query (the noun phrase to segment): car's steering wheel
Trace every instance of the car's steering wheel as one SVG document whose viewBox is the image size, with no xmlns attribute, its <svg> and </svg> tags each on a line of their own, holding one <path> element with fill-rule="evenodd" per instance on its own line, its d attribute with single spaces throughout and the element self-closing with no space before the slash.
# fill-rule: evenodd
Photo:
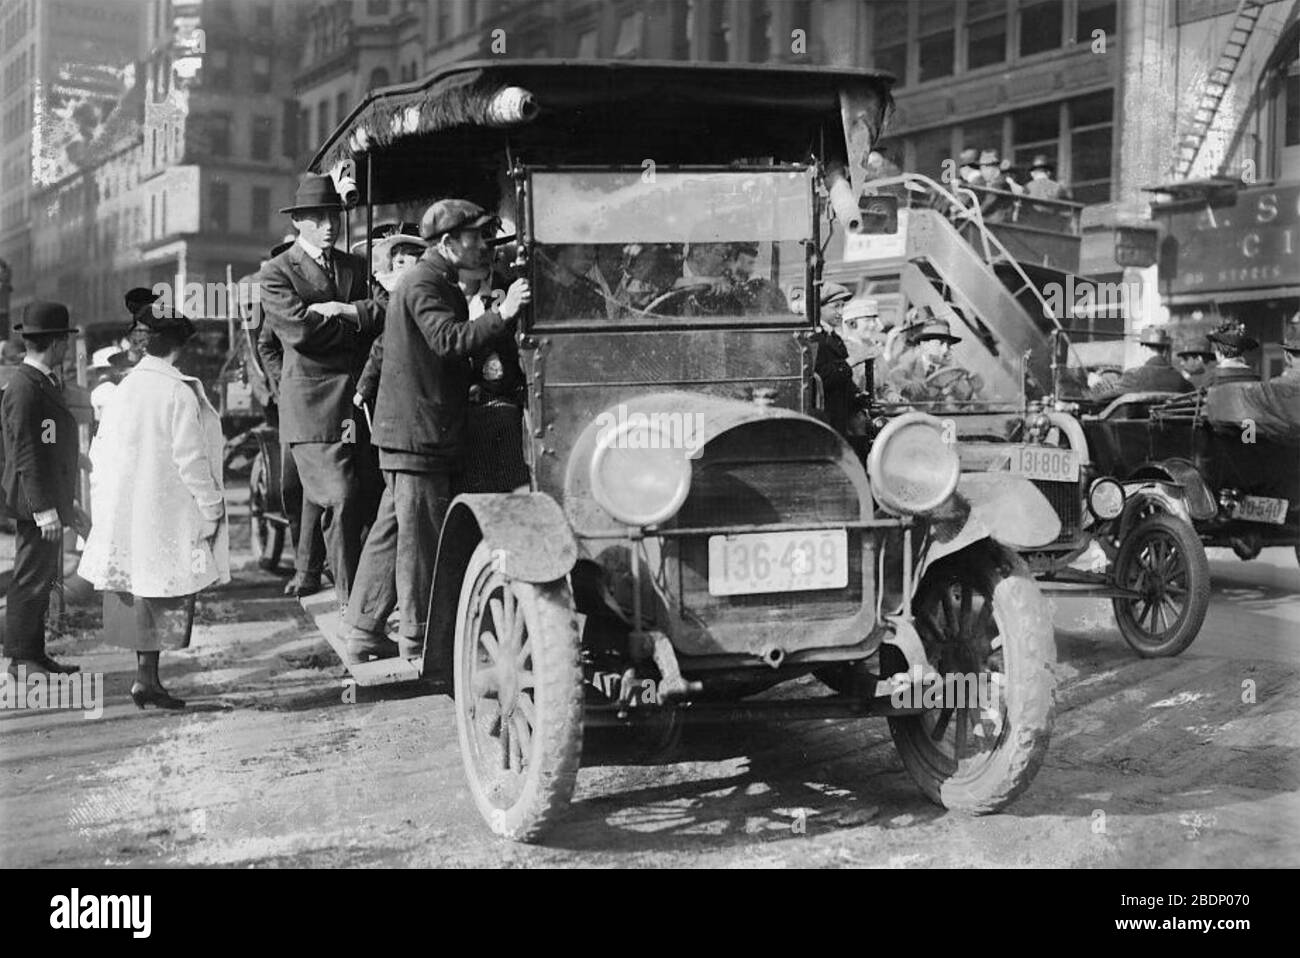
<svg viewBox="0 0 1300 958">
<path fill-rule="evenodd" d="M 700 283 L 675 288 L 661 294 L 650 302 L 641 312 L 647 315 L 656 315 L 656 309 L 665 304 L 690 294 L 707 290 L 711 288 L 711 284 L 705 283 Z"/>
<path fill-rule="evenodd" d="M 968 381 L 972 378 L 969 371 L 960 367 L 943 367 L 927 375 L 924 381 L 927 386 L 939 389 L 947 389 L 961 381 Z"/>
</svg>

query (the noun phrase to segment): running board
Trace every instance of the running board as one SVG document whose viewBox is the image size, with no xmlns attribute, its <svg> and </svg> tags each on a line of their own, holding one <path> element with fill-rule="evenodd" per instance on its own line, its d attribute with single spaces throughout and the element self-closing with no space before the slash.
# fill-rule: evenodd
<svg viewBox="0 0 1300 958">
<path fill-rule="evenodd" d="M 399 657 L 375 660 L 357 665 L 348 665 L 345 645 L 340 634 L 340 613 L 337 606 L 337 599 L 333 588 L 328 588 L 299 600 L 302 607 L 314 621 L 317 628 L 344 664 L 358 686 L 376 686 L 419 681 L 421 677 L 420 666 L 409 660 Z"/>
</svg>

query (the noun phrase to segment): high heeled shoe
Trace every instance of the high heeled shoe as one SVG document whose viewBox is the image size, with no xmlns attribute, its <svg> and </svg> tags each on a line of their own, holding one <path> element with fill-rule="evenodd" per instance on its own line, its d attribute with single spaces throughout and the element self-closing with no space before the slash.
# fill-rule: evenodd
<svg viewBox="0 0 1300 958">
<path fill-rule="evenodd" d="M 160 709 L 175 710 L 184 709 L 185 701 L 171 695 L 162 687 L 152 688 L 141 686 L 137 683 L 133 685 L 130 691 L 130 697 L 138 709 L 144 710 L 149 703 Z"/>
</svg>

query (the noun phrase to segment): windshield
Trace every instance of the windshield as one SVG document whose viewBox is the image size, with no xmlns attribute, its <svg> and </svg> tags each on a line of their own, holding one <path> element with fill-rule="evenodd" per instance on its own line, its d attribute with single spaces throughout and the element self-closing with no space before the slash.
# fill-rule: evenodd
<svg viewBox="0 0 1300 958">
<path fill-rule="evenodd" d="M 536 325 L 612 322 L 624 325 L 792 323 L 802 317 L 802 303 L 790 294 L 805 287 L 807 264 L 805 241 L 813 236 L 811 173 L 800 171 L 657 172 L 649 168 L 625 171 L 534 172 L 531 178 L 533 317 Z"/>
</svg>

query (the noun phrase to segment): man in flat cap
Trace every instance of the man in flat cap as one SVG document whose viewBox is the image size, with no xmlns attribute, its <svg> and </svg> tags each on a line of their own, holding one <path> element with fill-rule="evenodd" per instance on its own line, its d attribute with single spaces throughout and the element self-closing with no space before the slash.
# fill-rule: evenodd
<svg viewBox="0 0 1300 958">
<path fill-rule="evenodd" d="M 856 392 L 852 369 L 848 361 L 848 350 L 840 334 L 843 307 L 852 297 L 852 291 L 840 284 L 828 281 L 821 284 L 819 299 L 820 328 L 814 337 L 816 348 L 814 371 L 821 382 L 826 423 L 838 432 L 844 433 L 853 410 Z"/>
<path fill-rule="evenodd" d="M 84 535 L 84 516 L 74 507 L 79 453 L 78 426 L 64 397 L 58 374 L 66 355 L 69 338 L 79 331 L 70 324 L 69 312 L 62 303 L 35 301 L 25 306 L 22 323 L 15 326 L 26 346 L 26 355 L 0 401 L 0 428 L 3 432 L 4 463 L 0 484 L 8 510 L 15 517 L 16 545 L 6 611 L 5 650 L 11 674 L 72 673 L 80 668 L 55 662 L 45 651 L 45 622 L 51 592 L 60 574 L 64 525 L 77 526 Z"/>
<path fill-rule="evenodd" d="M 1168 330 L 1160 326 L 1151 325 L 1144 328 L 1139 335 L 1139 343 L 1147 353 L 1147 358 L 1143 364 L 1125 369 L 1117 383 L 1093 394 L 1093 398 L 1103 399 L 1114 398 L 1126 393 L 1155 392 L 1183 393 L 1192 391 L 1194 387 L 1173 365 L 1170 357 L 1172 342 Z"/>
<path fill-rule="evenodd" d="M 383 318 L 370 296 L 364 260 L 335 248 L 343 203 L 329 177 L 309 174 L 301 179 L 293 205 L 280 210 L 290 216 L 299 235 L 289 248 L 273 258 L 259 271 L 264 314 L 284 352 L 279 385 L 280 432 L 297 466 L 305 497 L 321 507 L 324 538 L 339 602 L 345 607 L 361 554 L 363 528 L 369 520 L 373 482 L 366 471 L 373 469 L 368 451 L 369 436 L 364 418 L 352 405 L 357 380 L 372 342 L 383 326 Z"/>
<path fill-rule="evenodd" d="M 501 304 L 470 321 L 467 300 L 458 283 L 460 270 L 482 270 L 489 262 L 488 240 L 496 231 L 497 219 L 469 200 L 448 199 L 435 202 L 422 217 L 420 233 L 430 246 L 391 293 L 384 330 L 383 364 L 374 411 L 374 439 L 386 482 L 375 521 L 366 542 L 354 590 L 343 619 L 343 634 L 352 663 L 396 655 L 413 658 L 422 654 L 436 543 L 464 459 L 465 427 L 473 357 L 512 336 L 516 317 L 531 296 L 527 280 L 512 282 Z M 397 644 L 385 636 L 385 623 L 395 606 L 402 612 Z"/>
</svg>

